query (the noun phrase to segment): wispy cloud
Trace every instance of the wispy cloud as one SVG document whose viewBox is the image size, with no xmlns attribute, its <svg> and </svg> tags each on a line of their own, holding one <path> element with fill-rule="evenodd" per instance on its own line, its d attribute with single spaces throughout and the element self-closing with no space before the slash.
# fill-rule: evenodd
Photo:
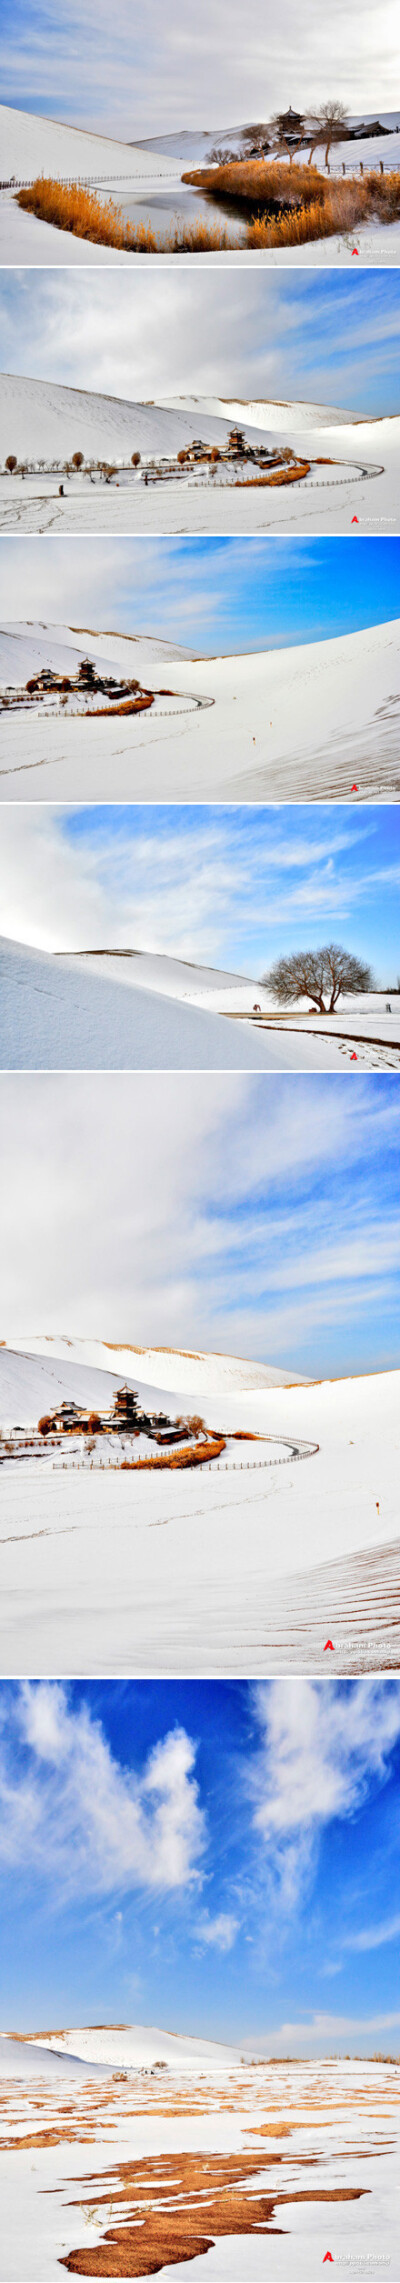
<svg viewBox="0 0 400 2283">
<path fill-rule="evenodd" d="M 198 1919 L 195 1926 L 195 1938 L 201 1946 L 210 1947 L 223 1954 L 229 1952 L 233 1947 L 239 1927 L 239 1921 L 232 1914 L 225 1912 L 220 1912 L 213 1918 L 205 1912 Z"/>
<path fill-rule="evenodd" d="M 400 317 L 395 271 L 361 271 L 349 281 L 345 273 L 246 271 L 198 272 L 195 265 L 186 271 L 116 272 L 3 271 L 0 298 L 4 365 L 10 371 L 119 396 L 131 401 L 187 394 L 289 399 L 306 398 L 366 412 L 397 411 Z"/>
<path fill-rule="evenodd" d="M 100 943 L 163 952 L 258 978 L 277 955 L 291 947 L 344 935 L 384 978 L 400 961 L 398 902 L 400 836 L 396 810 L 370 812 L 367 823 L 327 811 L 317 823 L 314 813 L 258 809 L 256 821 L 252 809 L 181 808 L 73 810 L 30 804 L 4 810 L 0 859 L 2 933 L 47 950 L 87 949 Z"/>
<path fill-rule="evenodd" d="M 195 1744 L 181 1727 L 162 1737 L 149 1754 L 140 1773 L 123 1766 L 114 1757 L 102 1727 L 84 1704 L 77 1711 L 69 1705 L 67 1690 L 60 1683 L 23 1683 L 19 1689 L 8 1733 L 3 1730 L 0 1760 L 0 1855 L 4 1868 L 28 1871 L 45 1880 L 59 1906 L 76 1893 L 86 1896 L 130 1892 L 135 1889 L 169 1891 L 187 1888 L 197 1874 L 205 1844 L 206 1828 L 194 1774 Z"/>
<path fill-rule="evenodd" d="M 327 1368 L 355 1370 L 365 1310 L 372 1369 L 395 1345 L 396 1290 L 392 1258 L 393 1228 L 397 1213 L 399 1093 L 391 1077 L 358 1078 L 356 1094 L 346 1079 L 244 1078 L 228 1076 L 114 1074 L 113 1087 L 104 1075 L 2 1077 L 1 1204 L 4 1327 L 9 1337 L 42 1327 L 110 1338 L 225 1349 L 296 1363 L 320 1377 L 322 1357 Z M 325 1327 L 333 1331 L 321 1348 Z"/>
<path fill-rule="evenodd" d="M 4 34 L 5 99 L 129 138 L 184 127 L 226 129 L 239 119 L 259 116 L 260 104 L 265 116 L 288 100 L 288 71 L 292 103 L 299 107 L 339 95 L 355 110 L 392 104 L 399 29 L 393 0 L 382 0 L 379 15 L 370 0 L 336 0 L 334 19 L 317 6 L 317 0 L 305 0 L 300 17 L 294 0 L 284 0 L 278 15 L 255 0 L 243 40 L 243 19 L 237 1 L 219 0 L 218 13 L 207 0 L 200 14 L 193 1 L 173 0 L 167 15 L 157 0 L 150 0 L 146 15 L 128 0 L 118 0 L 118 38 L 105 0 L 85 0 L 78 10 L 75 0 L 48 0 L 45 8 L 36 0 L 29 10 L 25 0 L 18 0 L 14 12 L 6 11 Z"/>
<path fill-rule="evenodd" d="M 328 1824 L 353 1818 L 374 1781 L 386 1782 L 392 1749 L 400 1734 L 400 1689 L 397 1683 L 389 1689 L 381 1682 L 361 1680 L 350 1692 L 341 1685 L 330 1684 L 329 1691 L 308 1679 L 299 1679 L 260 1683 L 254 1692 L 255 1715 L 260 1729 L 260 1754 L 251 1770 L 250 1785 L 254 1801 L 254 1823 L 265 1847 L 267 1868 L 279 1884 L 283 1905 L 292 1910 L 314 1861 L 316 1844 Z"/>
</svg>

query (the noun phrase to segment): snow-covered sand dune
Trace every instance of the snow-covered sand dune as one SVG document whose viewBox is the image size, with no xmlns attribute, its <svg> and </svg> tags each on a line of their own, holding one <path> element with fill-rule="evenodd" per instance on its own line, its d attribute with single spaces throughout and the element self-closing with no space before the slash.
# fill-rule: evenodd
<svg viewBox="0 0 400 2283">
<path fill-rule="evenodd" d="M 109 2067 L 90 2057 L 90 2071 L 86 2061 L 76 2054 L 72 2046 L 59 2044 L 56 2035 L 47 2051 L 44 2043 L 38 2044 L 0 2032 L 0 2080 L 35 2080 L 38 2093 L 38 2080 L 51 2083 L 59 2078 L 77 2080 L 85 2084 L 93 2077 L 97 2079 L 109 2078 Z"/>
<path fill-rule="evenodd" d="M 110 2275 L 110 2256 L 115 2275 L 161 2272 L 178 2283 L 189 2275 L 203 2283 L 208 2275 L 223 2283 L 263 2283 L 309 2283 L 320 2274 L 328 2244 L 332 2260 L 379 2277 L 383 2267 L 396 2272 L 399 2070 L 388 2062 L 370 2060 L 264 2061 L 203 2041 L 132 2029 L 106 2030 L 69 2032 L 91 2051 L 119 2045 L 120 2072 L 97 2084 L 93 2060 L 88 2083 L 69 2081 L 67 2109 L 63 2082 L 49 2077 L 44 2053 L 36 2046 L 36 2079 L 2 2086 L 1 2208 L 0 2283 L 56 2283 L 66 2266 L 79 2274 Z M 124 2074 L 125 2053 L 145 2051 L 150 2036 L 172 2051 L 163 2070 L 155 2060 Z"/>
<path fill-rule="evenodd" d="M 343 1381 L 302 1384 L 287 1371 L 280 1386 L 276 1372 L 253 1382 L 259 1367 L 216 1357 L 183 1359 L 168 1352 L 109 1348 L 97 1342 L 48 1341 L 43 1335 L 26 1343 L 25 1353 L 0 1351 L 5 1423 L 36 1419 L 44 1401 L 54 1406 L 62 1393 L 83 1397 L 84 1373 L 89 1400 L 110 1399 L 111 1388 L 127 1376 L 132 1385 L 154 1397 L 172 1414 L 184 1411 L 190 1389 L 191 1406 L 228 1440 L 225 1454 L 207 1467 L 163 1478 L 72 1466 L 26 1458 L 4 1468 L 1 1529 L 2 1561 L 1 1670 L 45 1672 L 229 1673 L 326 1669 L 325 1641 L 333 1638 L 334 1670 L 396 1668 L 400 1655 L 394 1614 L 400 1579 L 398 1531 L 399 1371 Z M 273 1446 L 231 1445 L 237 1430 L 287 1443 L 284 1464 Z M 43 1379 L 36 1378 L 40 1355 L 43 1362 Z"/>
<path fill-rule="evenodd" d="M 38 668 L 71 661 L 71 644 L 79 643 L 79 655 L 91 655 L 100 670 L 107 659 L 159 687 L 165 670 L 180 700 L 190 698 L 191 710 L 172 720 L 161 712 L 90 721 L 42 711 L 27 719 L 26 712 L 2 714 L 0 800 L 130 800 L 137 801 L 268 800 L 387 800 L 400 798 L 400 725 L 399 620 L 394 620 L 322 641 L 235 657 L 197 658 L 163 642 L 47 626 L 5 628 L 0 640 L 0 678 L 18 683 Z M 213 701 L 193 709 L 192 698 Z"/>
<path fill-rule="evenodd" d="M 168 1068 L 346 1069 L 357 1046 L 357 1067 L 400 1068 L 400 1009 L 395 998 L 390 1016 L 379 994 L 354 1006 L 347 1001 L 330 1020 L 312 1016 L 252 1018 L 255 1001 L 264 1009 L 273 1004 L 260 984 L 195 968 L 159 954 L 53 954 L 0 937 L 0 1067 L 9 1069 Z"/>
<path fill-rule="evenodd" d="M 143 144 L 138 151 L 133 145 L 22 110 L 0 104 L 1 159 L 3 179 L 14 176 L 17 180 L 28 181 L 43 173 L 62 180 L 75 179 L 109 183 L 117 198 L 120 194 L 117 185 L 131 181 L 149 183 L 164 176 L 166 183 L 176 178 L 176 160 L 160 153 L 153 156 Z"/>
<path fill-rule="evenodd" d="M 61 1402 L 76 1402 L 87 1411 L 113 1407 L 116 1390 L 123 1384 L 136 1391 L 141 1407 L 155 1412 L 167 1406 L 172 1419 L 184 1405 L 187 1411 L 192 1391 L 202 1398 L 219 1386 L 231 1393 L 293 1384 L 290 1370 L 261 1365 L 240 1358 L 201 1354 L 195 1355 L 164 1349 L 155 1350 L 64 1336 L 33 1335 L 26 1344 L 17 1339 L 12 1348 L 0 1341 L 0 1428 L 8 1436 L 14 1425 L 28 1431 L 38 1423 L 38 1413 L 60 1407 Z M 295 1384 L 308 1385 L 302 1377 Z"/>
<path fill-rule="evenodd" d="M 56 671 L 73 672 L 84 659 L 91 658 L 100 669 L 122 668 L 127 672 L 137 671 L 139 679 L 146 668 L 165 663 L 193 661 L 197 654 L 189 648 L 158 637 L 97 631 L 90 628 L 76 628 L 35 620 L 27 622 L 9 621 L 0 628 L 0 683 L 19 686 L 42 668 L 45 661 Z"/>
<path fill-rule="evenodd" d="M 128 455 L 137 450 L 144 454 L 173 455 L 193 441 L 194 425 L 192 404 L 139 402 L 46 381 L 2 373 L 0 377 L 0 458 L 14 451 L 19 458 L 42 459 L 46 465 L 53 458 L 67 459 L 74 450 L 81 450 L 87 458 Z M 203 440 L 212 444 L 226 441 L 232 424 L 228 407 L 225 413 L 216 399 L 216 408 L 208 412 L 198 401 L 197 416 Z M 243 422 L 251 440 L 275 442 L 275 433 L 265 436 L 266 422 L 261 419 L 254 425 L 243 407 Z"/>
<path fill-rule="evenodd" d="M 368 418 L 342 413 L 333 422 L 331 409 L 321 406 L 305 424 L 304 409 L 288 403 L 260 406 L 256 423 L 242 405 L 241 420 L 248 442 L 290 446 L 301 459 L 305 451 L 311 463 L 309 474 L 296 482 L 273 489 L 256 480 L 233 479 L 226 465 L 215 482 L 200 465 L 177 479 L 174 473 L 143 483 L 143 471 L 127 466 L 133 451 L 174 461 L 179 449 L 193 441 L 193 422 L 204 443 L 225 443 L 232 422 L 221 398 L 213 415 L 197 398 L 195 414 L 186 403 L 140 404 L 50 382 L 3 374 L 0 378 L 0 454 L 45 464 L 33 474 L 4 473 L 0 480 L 0 529 L 31 532 L 63 529 L 67 531 L 235 532 L 276 529 L 349 532 L 355 522 L 365 531 L 394 531 L 400 519 L 400 417 Z M 65 478 L 64 497 L 59 497 L 59 469 L 76 449 L 92 460 L 121 460 L 120 470 L 109 484 L 83 470 Z M 58 471 L 45 473 L 55 458 Z"/>
<path fill-rule="evenodd" d="M 87 2064 L 115 2069 L 146 2070 L 162 2065 L 175 2072 L 197 2074 L 200 2066 L 218 2071 L 240 2063 L 240 2047 L 190 2034 L 186 2035 L 145 2024 L 111 2024 L 98 2026 L 82 2026 L 28 2034 L 22 2053 L 23 2062 L 27 2061 L 29 2068 L 43 2056 L 45 2068 L 54 2053 L 65 2059 L 68 2066 L 68 2057 L 78 2058 L 80 2065 Z M 2 2038 L 0 2034 L 0 2068 L 2 2060 Z"/>
</svg>

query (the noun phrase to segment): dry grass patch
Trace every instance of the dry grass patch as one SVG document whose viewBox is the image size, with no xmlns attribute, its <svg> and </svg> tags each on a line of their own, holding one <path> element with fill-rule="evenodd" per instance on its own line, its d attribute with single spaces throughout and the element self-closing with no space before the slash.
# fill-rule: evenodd
<svg viewBox="0 0 400 2283">
<path fill-rule="evenodd" d="M 145 2277 L 205 2254 L 217 2239 L 232 2236 L 249 2236 L 256 2230 L 269 2231 L 277 2207 L 288 2202 L 346 2202 L 359 2198 L 364 2191 L 358 2188 L 297 2190 L 291 2188 L 289 2193 L 264 2193 L 255 2182 L 260 2173 L 285 2162 L 283 2152 L 267 2153 L 260 2150 L 233 2155 L 183 2154 L 163 2155 L 117 2166 L 107 2174 L 107 2188 L 101 2176 L 88 2181 L 86 2195 L 76 2201 L 91 2214 L 104 2206 L 124 2206 L 124 2224 L 111 2226 L 100 2244 L 75 2249 L 60 2262 L 72 2273 L 102 2277 Z M 298 2163 L 309 2163 L 309 2158 L 299 2158 Z M 274 2224 L 274 2235 L 283 2231 Z"/>
<path fill-rule="evenodd" d="M 135 714 L 147 709 L 154 704 L 154 693 L 146 692 L 136 699 L 118 702 L 100 707 L 86 709 L 85 718 L 97 718 L 104 715 L 113 717 L 128 714 Z"/>
<path fill-rule="evenodd" d="M 176 1470 L 191 1466 L 200 1465 L 219 1456 L 226 1446 L 224 1437 L 218 1437 L 201 1444 L 191 1446 L 179 1451 L 174 1450 L 137 1460 L 123 1460 L 120 1471 L 134 1471 L 165 1468 Z"/>
<path fill-rule="evenodd" d="M 215 167 L 185 173 L 182 177 L 183 182 L 194 186 L 206 192 L 242 201 L 252 207 L 268 200 L 270 207 L 275 203 L 288 207 L 297 203 L 312 204 L 317 196 L 325 191 L 325 180 L 316 167 L 287 166 L 279 163 L 270 165 L 249 159 L 231 162 Z"/>
<path fill-rule="evenodd" d="M 226 250 L 229 242 L 226 230 L 215 225 L 209 227 L 202 221 L 184 224 L 178 215 L 165 239 L 160 240 L 155 234 L 150 223 L 134 225 L 124 218 L 122 209 L 109 197 L 106 201 L 77 182 L 65 185 L 52 178 L 42 176 L 18 193 L 16 201 L 23 210 L 32 212 L 40 219 L 90 242 L 107 245 L 121 251 L 144 254 Z"/>
<path fill-rule="evenodd" d="M 39 218 L 90 242 L 110 245 L 117 249 L 147 252 L 157 252 L 157 241 L 150 226 L 143 223 L 133 230 L 111 198 L 104 202 L 95 192 L 88 191 L 78 182 L 64 185 L 55 179 L 40 176 L 28 188 L 20 190 L 16 201 L 23 210 L 32 212 Z"/>
<path fill-rule="evenodd" d="M 227 196 L 245 206 L 258 208 L 248 225 L 247 245 L 255 249 L 299 244 L 356 229 L 363 222 L 377 219 L 386 224 L 400 217 L 400 170 L 394 170 L 387 176 L 372 171 L 362 177 L 326 178 L 314 167 L 287 167 L 248 160 L 187 174 L 182 179 L 216 195 Z"/>
<path fill-rule="evenodd" d="M 296 467 L 288 467 L 280 468 L 269 474 L 253 477 L 238 478 L 234 488 L 258 488 L 262 487 L 275 488 L 295 482 L 305 477 L 310 471 L 310 463 L 305 461 Z"/>
</svg>

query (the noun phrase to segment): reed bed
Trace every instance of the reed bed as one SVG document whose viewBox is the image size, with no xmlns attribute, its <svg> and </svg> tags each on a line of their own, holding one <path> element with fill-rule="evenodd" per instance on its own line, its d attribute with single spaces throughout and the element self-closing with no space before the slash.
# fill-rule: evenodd
<svg viewBox="0 0 400 2283">
<path fill-rule="evenodd" d="M 252 477 L 253 476 L 238 478 L 234 488 L 257 488 L 264 487 L 275 488 L 301 480 L 310 472 L 310 462 L 304 462 L 293 468 L 280 468 L 270 473 Z"/>
<path fill-rule="evenodd" d="M 206 191 L 229 196 L 250 209 L 257 201 L 257 212 L 248 216 L 246 245 L 249 250 L 262 250 L 297 245 L 354 231 L 365 221 L 393 222 L 400 217 L 400 169 L 387 175 L 371 172 L 362 177 L 325 179 L 315 167 L 287 167 L 259 162 L 241 162 L 186 174 L 181 179 Z M 37 217 L 90 242 L 127 252 L 151 255 L 244 250 L 243 238 L 229 236 L 226 228 L 203 221 L 186 222 L 178 213 L 166 236 L 160 239 L 154 232 L 150 223 L 131 224 L 110 196 L 107 201 L 78 182 L 67 185 L 41 175 L 30 187 L 18 191 L 16 203 Z M 263 198 L 269 203 L 263 212 Z"/>
<path fill-rule="evenodd" d="M 132 224 L 124 218 L 122 210 L 110 197 L 105 201 L 78 182 L 65 185 L 52 178 L 42 176 L 18 193 L 16 201 L 23 210 L 33 212 L 37 217 L 61 229 L 93 243 L 107 245 L 122 251 L 143 254 L 226 250 L 229 243 L 226 229 L 207 225 L 202 220 L 186 224 L 178 214 L 165 239 L 159 240 L 149 223 Z"/>
</svg>

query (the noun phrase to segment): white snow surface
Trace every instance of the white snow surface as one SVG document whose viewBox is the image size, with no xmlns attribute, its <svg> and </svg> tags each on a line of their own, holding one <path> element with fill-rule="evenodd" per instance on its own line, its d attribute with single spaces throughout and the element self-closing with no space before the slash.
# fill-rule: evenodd
<svg viewBox="0 0 400 2283">
<path fill-rule="evenodd" d="M 181 801 L 391 800 L 400 796 L 400 724 L 399 619 L 308 644 L 213 658 L 197 658 L 159 640 L 36 625 L 5 628 L 0 638 L 0 670 L 3 680 L 24 681 L 30 671 L 71 661 L 71 646 L 79 639 L 79 655 L 90 654 L 99 665 L 118 664 L 157 686 L 166 670 L 179 699 L 212 699 L 211 705 L 191 710 L 171 721 L 166 713 L 99 719 L 95 724 L 69 717 L 9 713 L 2 716 L 0 799 Z"/>
<path fill-rule="evenodd" d="M 218 1462 L 181 1474 L 118 1472 L 31 1459 L 10 1463 L 4 1472 L 2 1507 L 2 1597 L 0 1654 L 3 1673 L 228 1673 L 326 1669 L 325 1641 L 334 1640 L 329 1671 L 396 1668 L 398 1655 L 395 1615 L 399 1589 L 398 1500 L 400 1373 L 395 1371 L 346 1380 L 310 1383 L 235 1359 L 207 1358 L 39 1337 L 15 1343 L 14 1357 L 0 1349 L 0 1368 L 5 1380 L 4 1414 L 16 1424 L 39 1415 L 37 1365 L 44 1358 L 39 1407 L 90 1389 L 90 1401 L 109 1400 L 107 1390 L 125 1378 L 159 1408 L 184 1412 L 186 1400 L 229 1445 Z M 247 1443 L 232 1441 L 239 1429 Z"/>
<path fill-rule="evenodd" d="M 0 684 L 23 686 L 29 677 L 47 664 L 55 671 L 74 673 L 82 660 L 90 657 L 101 671 L 121 668 L 127 673 L 137 671 L 139 680 L 144 668 L 154 664 L 193 660 L 196 654 L 186 646 L 180 646 L 160 637 L 130 634 L 64 626 L 40 621 L 9 621 L 0 628 Z"/>
<path fill-rule="evenodd" d="M 84 2060 L 69 2044 L 60 2046 L 56 2035 L 46 2051 L 45 2044 L 24 2041 L 2 2032 L 0 2036 L 0 2079 L 47 2079 L 68 2078 L 77 2079 L 87 2083 L 89 2072 Z M 108 2076 L 109 2070 L 89 2054 L 91 2072 L 96 2078 Z"/>
<path fill-rule="evenodd" d="M 164 1405 L 173 1396 L 172 1411 L 178 1410 L 183 1395 L 194 1394 L 202 1396 L 260 1390 L 274 1386 L 309 1383 L 297 1374 L 255 1361 L 223 1354 L 181 1351 L 171 1348 L 143 1348 L 136 1344 L 108 1342 L 71 1336 L 38 1334 L 24 1340 L 17 1338 L 12 1348 L 0 1344 L 0 1385 L 6 1393 L 0 1396 L 0 1416 L 11 1424 L 14 1416 L 12 1405 L 19 1404 L 22 1422 L 32 1423 L 37 1418 L 36 1401 L 51 1403 L 51 1388 L 43 1396 L 44 1372 L 54 1386 L 53 1405 L 65 1396 L 93 1404 L 108 1401 L 106 1382 L 100 1380 L 99 1373 L 107 1373 L 110 1401 L 112 1390 L 123 1382 L 138 1388 L 143 1401 L 156 1399 Z M 40 1359 L 40 1379 L 35 1377 L 36 1359 Z"/>
<path fill-rule="evenodd" d="M 15 177 L 17 182 L 32 182 L 37 175 L 46 174 L 58 179 L 90 181 L 95 185 L 104 182 L 118 202 L 122 185 L 147 186 L 156 179 L 165 178 L 166 185 L 176 177 L 176 163 L 158 153 L 153 158 L 142 145 L 139 153 L 134 146 L 47 118 L 0 105 L 1 166 L 3 179 Z"/>
<path fill-rule="evenodd" d="M 191 403 L 142 403 L 26 376 L 0 373 L 0 458 L 13 451 L 19 458 L 40 459 L 47 464 L 52 457 L 63 460 L 79 449 L 90 459 L 130 456 L 134 449 L 145 455 L 175 455 L 181 447 L 192 442 L 194 433 Z M 221 406 L 209 413 L 199 400 L 196 411 L 203 441 L 216 444 L 227 439 L 231 425 L 229 409 L 224 413 Z M 265 441 L 266 421 L 262 419 L 254 426 L 247 416 L 243 423 L 252 441 Z M 281 423 L 287 428 L 290 408 L 286 420 Z M 270 444 L 275 441 L 271 426 Z"/>
<path fill-rule="evenodd" d="M 88 2025 L 40 2034 L 40 2041 L 36 2034 L 29 2051 L 36 2054 L 40 2043 L 40 2051 L 52 2053 L 55 2048 L 66 2056 L 72 2055 L 82 2062 L 116 2068 L 138 2069 L 163 2062 L 170 2068 L 198 2072 L 199 2066 L 222 2068 L 240 2061 L 240 2047 L 189 2035 L 184 2035 L 146 2025 L 110 2025 L 98 2027 Z"/>
<path fill-rule="evenodd" d="M 262 1028 L 249 1020 L 231 1021 L 208 997 L 202 1005 L 184 998 L 176 977 L 174 988 L 157 988 L 157 965 L 153 984 L 148 961 L 146 981 L 141 981 L 139 960 L 62 957 L 0 938 L 0 1064 L 3 1068 L 128 1069 L 336 1069 L 341 1067 L 341 1048 L 337 1039 L 274 1026 Z"/>
</svg>

